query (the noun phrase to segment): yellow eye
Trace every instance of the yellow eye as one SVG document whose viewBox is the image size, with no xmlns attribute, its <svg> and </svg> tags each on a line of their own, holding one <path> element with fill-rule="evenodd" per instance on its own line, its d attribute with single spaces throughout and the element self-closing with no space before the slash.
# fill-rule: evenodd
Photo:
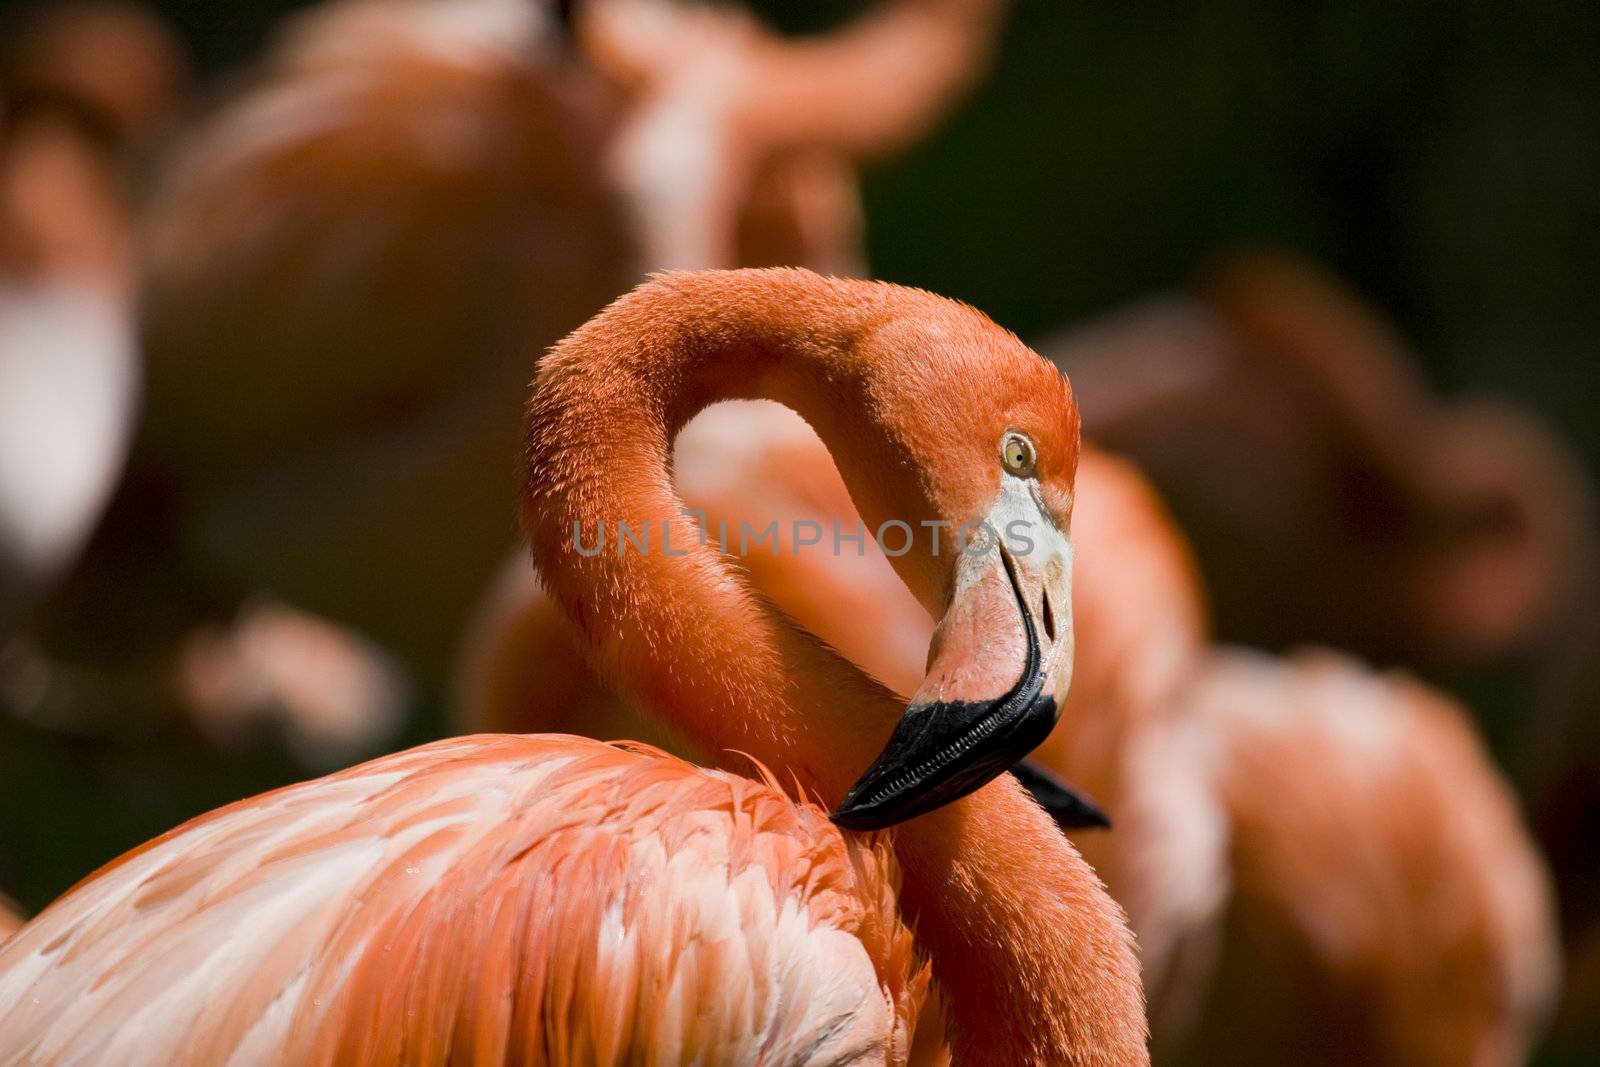
<svg viewBox="0 0 1600 1067">
<path fill-rule="evenodd" d="M 1001 442 L 1001 455 L 1004 466 L 1011 473 L 1019 477 L 1029 477 L 1033 475 L 1036 462 L 1035 446 L 1028 437 L 1018 432 L 1010 431 L 1005 434 Z"/>
</svg>

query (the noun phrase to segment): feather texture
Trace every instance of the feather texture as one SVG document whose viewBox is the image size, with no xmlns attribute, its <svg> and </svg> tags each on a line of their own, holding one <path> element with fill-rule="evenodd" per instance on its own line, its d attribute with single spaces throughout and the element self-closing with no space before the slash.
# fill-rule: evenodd
<svg viewBox="0 0 1600 1067">
<path fill-rule="evenodd" d="M 561 736 L 488 735 L 439 742 L 236 804 L 190 822 L 100 870 L 0 950 L 0 1059 L 18 1064 L 439 1064 L 902 1063 L 927 978 L 894 907 L 898 868 L 877 839 L 841 836 L 814 805 L 797 804 L 767 784 L 687 764 L 657 750 Z"/>
</svg>

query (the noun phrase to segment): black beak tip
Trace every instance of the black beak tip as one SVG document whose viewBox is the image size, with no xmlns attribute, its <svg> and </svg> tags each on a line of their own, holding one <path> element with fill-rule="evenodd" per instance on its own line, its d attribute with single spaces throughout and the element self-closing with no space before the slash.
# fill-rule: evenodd
<svg viewBox="0 0 1600 1067">
<path fill-rule="evenodd" d="M 1063 831 L 1090 829 L 1111 830 L 1112 820 L 1095 801 L 1033 760 L 1023 760 L 1012 769 L 1012 773 Z"/>
<path fill-rule="evenodd" d="M 843 829 L 859 832 L 867 832 L 885 829 L 940 806 L 939 790 L 929 795 L 919 788 L 896 790 L 882 788 L 901 775 L 906 767 L 893 758 L 875 764 L 849 791 L 829 817 L 833 823 Z"/>
<path fill-rule="evenodd" d="M 842 829 L 859 832 L 866 832 L 885 828 L 897 821 L 891 816 L 887 816 L 881 812 L 874 812 L 870 806 L 858 804 L 847 797 L 840 807 L 828 815 L 830 820 Z"/>
<path fill-rule="evenodd" d="M 933 810 L 972 793 L 1005 772 L 1043 740 L 1056 720 L 1055 704 L 1051 697 L 1036 695 L 1020 708 L 996 712 L 994 704 L 957 702 L 913 707 L 881 756 L 853 787 L 829 818 L 841 828 L 858 831 L 881 830 Z M 971 732 L 992 712 L 1002 716 L 980 741 L 973 741 Z"/>
<path fill-rule="evenodd" d="M 1067 829 L 1095 829 L 1109 831 L 1114 827 L 1109 815 L 1085 799 L 1085 803 L 1075 812 L 1076 822 L 1055 813 L 1058 823 Z"/>
<path fill-rule="evenodd" d="M 1007 570 L 1026 634 L 1026 655 L 1020 676 L 1010 690 L 993 700 L 953 700 L 910 705 L 900 720 L 882 753 L 850 790 L 830 819 L 844 829 L 862 831 L 886 828 L 944 806 L 979 789 L 1008 770 L 1047 738 L 1059 717 L 1059 706 L 1053 695 L 1044 693 L 1040 647 L 1031 612 L 1019 586 L 1015 569 L 1008 562 Z M 1088 805 L 1103 821 L 1104 815 Z"/>
</svg>

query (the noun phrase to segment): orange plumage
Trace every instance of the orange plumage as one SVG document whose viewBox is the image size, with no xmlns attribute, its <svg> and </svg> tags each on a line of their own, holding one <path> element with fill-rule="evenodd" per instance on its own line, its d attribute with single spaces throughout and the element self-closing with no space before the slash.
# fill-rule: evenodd
<svg viewBox="0 0 1600 1067">
<path fill-rule="evenodd" d="M 898 699 L 763 603 L 712 547 L 681 538 L 686 554 L 582 554 L 567 536 L 574 525 L 649 515 L 680 523 L 667 469 L 672 424 L 725 394 L 776 392 L 820 417 L 860 499 L 889 511 L 959 523 L 1027 494 L 1053 531 L 1063 522 L 1077 457 L 1076 414 L 1068 385 L 1050 365 L 973 310 L 925 293 L 790 270 L 665 275 L 618 301 L 544 359 L 531 406 L 523 513 L 544 574 L 598 661 L 668 725 L 719 760 L 743 768 L 748 752 L 780 777 L 759 782 L 581 738 L 480 736 L 430 745 L 221 809 L 131 853 L 81 883 L 0 949 L 1 997 L 0 1057 L 31 1064 L 103 1049 L 146 1063 L 904 1063 L 928 960 L 941 994 L 959 1064 L 1137 1065 L 1148 1062 L 1138 968 L 1121 914 L 1077 853 L 999 765 L 965 789 L 878 837 L 841 835 L 812 803 L 784 798 L 775 780 L 837 804 L 905 711 Z M 926 556 L 905 571 L 913 591 L 951 616 L 998 614 L 989 642 L 949 641 L 933 678 L 989 677 L 1064 587 L 1059 532 L 1042 559 L 1011 562 L 1003 598 L 994 592 L 1002 561 Z M 1022 674 L 1058 694 L 1066 628 L 1046 634 Z M 1024 477 L 1002 471 L 1001 440 L 1025 430 L 1038 450 Z M 971 732 L 934 755 L 958 760 L 994 744 Z M 893 443 L 914 476 L 878 462 Z M 904 715 L 946 713 L 930 701 Z"/>
<path fill-rule="evenodd" d="M 1080 458 L 1072 529 L 1077 556 L 1073 609 L 1078 648 L 1074 680 L 1061 723 L 1034 757 L 1098 799 L 1115 821 L 1112 832 L 1075 835 L 1076 842 L 1124 907 L 1138 936 L 1159 1048 L 1187 1059 L 1274 1062 L 1322 1048 L 1363 1048 L 1378 1063 L 1519 1063 L 1551 1002 L 1554 952 L 1548 881 L 1510 796 L 1456 704 L 1419 683 L 1375 674 L 1354 661 L 1324 653 L 1282 661 L 1209 647 L 1205 599 L 1193 559 L 1149 484 L 1127 463 L 1088 449 Z M 807 518 L 854 523 L 849 494 L 819 443 L 792 412 L 752 405 L 726 405 L 704 413 L 676 442 L 678 488 L 712 523 Z M 811 630 L 897 688 L 914 684 L 932 623 L 893 574 L 880 549 L 869 544 L 863 556 L 755 551 L 739 560 L 763 592 Z M 597 727 L 623 730 L 628 713 L 568 656 L 566 627 L 525 583 L 521 612 L 507 587 L 468 652 L 461 711 L 468 724 L 524 729 L 537 723 L 515 696 L 550 684 L 586 694 Z"/>
<path fill-rule="evenodd" d="M 1496 773 L 1458 705 L 1424 685 L 1398 675 L 1382 675 L 1332 652 L 1307 652 L 1282 660 L 1231 650 L 1213 651 L 1177 699 L 1177 713 L 1192 718 L 1230 827 L 1224 853 L 1229 882 L 1218 964 L 1192 1045 L 1200 1062 L 1278 1064 L 1291 1048 L 1301 1063 L 1523 1064 L 1555 1001 L 1558 958 L 1551 883 L 1506 784 Z"/>
<path fill-rule="evenodd" d="M 0 952 L 0 1030 L 7 1063 L 51 1063 L 64 1055 L 134 1064 L 289 1063 L 809 1063 L 901 1061 L 927 976 L 895 907 L 897 868 L 885 841 L 841 834 L 815 805 L 797 804 L 769 784 L 685 764 L 659 751 L 550 735 L 479 737 L 438 742 L 204 815 L 105 868 L 39 918 Z"/>
<path fill-rule="evenodd" d="M 536 0 L 342 0 L 298 16 L 254 79 L 190 137 L 167 163 L 145 227 L 145 338 L 151 369 L 143 464 L 181 499 L 186 557 L 244 597 L 267 587 L 293 604 L 358 628 L 434 680 L 478 588 L 515 544 L 503 504 L 528 353 L 548 346 L 647 270 L 784 263 L 853 272 L 861 260 L 855 171 L 859 157 L 895 148 L 927 127 L 979 70 L 1002 6 L 997 0 L 926 0 L 894 4 L 821 40 L 786 42 L 734 13 L 637 0 L 584 4 L 569 35 Z M 900 77 L 909 47 L 925 53 Z"/>
</svg>

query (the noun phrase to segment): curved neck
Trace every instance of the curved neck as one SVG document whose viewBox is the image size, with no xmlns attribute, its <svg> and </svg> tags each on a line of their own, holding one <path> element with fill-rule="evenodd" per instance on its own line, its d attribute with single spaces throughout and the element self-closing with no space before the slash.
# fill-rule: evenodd
<svg viewBox="0 0 1600 1067">
<path fill-rule="evenodd" d="M 554 349 L 541 366 L 529 418 L 524 520 L 546 587 L 582 632 L 598 668 L 672 729 L 722 759 L 730 749 L 754 757 L 832 805 L 882 748 L 902 709 L 894 696 L 764 603 L 712 540 L 703 545 L 670 479 L 670 450 L 676 432 L 700 409 L 720 399 L 766 397 L 792 406 L 820 432 L 868 522 L 883 511 L 873 472 L 896 445 L 882 430 L 883 376 L 916 372 L 873 344 L 874 331 L 894 318 L 950 312 L 936 297 L 879 284 L 825 280 L 800 270 L 667 275 L 625 297 Z M 895 832 L 912 918 L 947 990 L 960 1063 L 1138 1062 L 1124 1031 L 1143 1029 L 1137 969 L 1114 904 L 1049 820 L 1007 780 Z M 649 550 L 614 543 L 619 522 L 637 534 L 649 521 Z M 1113 1020 L 1085 1017 L 1086 1003 L 1118 1012 Z M 599 522 L 607 528 L 604 548 L 593 555 Z M 884 477 L 914 478 L 903 466 Z"/>
<path fill-rule="evenodd" d="M 888 285 L 827 280 L 799 270 L 666 275 L 618 301 L 552 351 L 541 364 L 529 420 L 524 522 L 548 591 L 579 628 L 599 668 L 622 690 L 708 754 L 736 750 L 785 769 L 827 802 L 836 802 L 880 748 L 899 712 L 893 696 L 769 606 L 711 536 L 706 542 L 671 481 L 671 442 L 692 415 L 720 399 L 766 397 L 790 406 L 816 427 L 843 468 L 871 466 L 865 458 L 888 446 L 871 432 L 872 380 L 884 355 L 872 351 L 871 336 L 877 325 L 908 310 Z M 840 410 L 855 412 L 868 428 L 846 426 Z M 869 478 L 850 487 L 873 497 Z"/>
<path fill-rule="evenodd" d="M 921 943 L 928 948 L 947 1009 L 947 1037 L 958 1065 L 1135 1065 L 1148 1063 L 1145 1004 L 1131 932 L 1094 872 L 1014 778 L 1007 774 L 973 795 L 896 828 L 895 849 L 903 869 L 902 906 Z"/>
</svg>

